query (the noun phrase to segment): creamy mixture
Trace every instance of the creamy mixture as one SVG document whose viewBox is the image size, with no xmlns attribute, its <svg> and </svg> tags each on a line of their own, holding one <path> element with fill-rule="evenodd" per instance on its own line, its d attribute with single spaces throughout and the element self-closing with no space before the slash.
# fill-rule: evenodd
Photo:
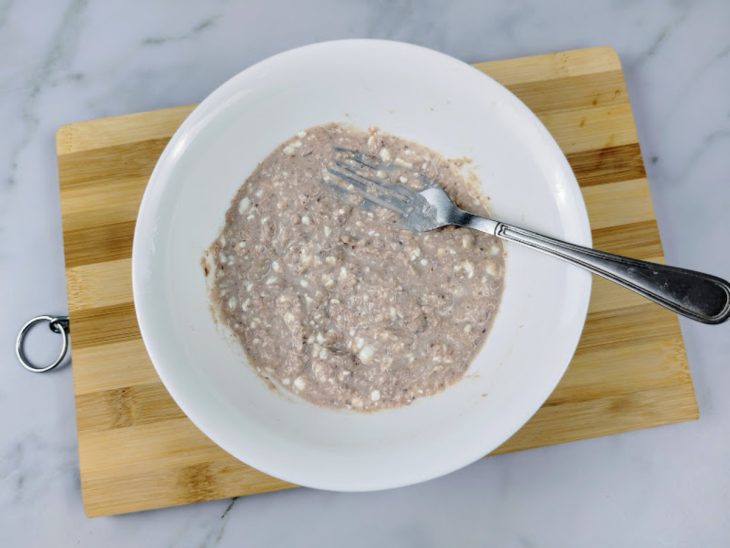
<svg viewBox="0 0 730 548">
<path fill-rule="evenodd" d="M 438 392 L 461 378 L 486 337 L 501 298 L 505 255 L 498 239 L 469 229 L 449 227 L 417 235 L 400 225 L 398 215 L 384 208 L 356 206 L 322 183 L 324 169 L 332 163 L 336 146 L 360 150 L 389 168 L 379 174 L 397 183 L 421 189 L 423 176 L 439 183 L 460 207 L 486 214 L 486 204 L 474 181 L 462 176 L 460 162 L 447 160 L 430 149 L 373 129 L 367 132 L 335 123 L 302 131 L 275 149 L 244 182 L 227 213 L 221 235 L 207 251 L 202 263 L 210 282 L 212 304 L 218 318 L 236 335 L 259 376 L 318 405 L 366 410 L 404 405 L 420 397 Z"/>
</svg>

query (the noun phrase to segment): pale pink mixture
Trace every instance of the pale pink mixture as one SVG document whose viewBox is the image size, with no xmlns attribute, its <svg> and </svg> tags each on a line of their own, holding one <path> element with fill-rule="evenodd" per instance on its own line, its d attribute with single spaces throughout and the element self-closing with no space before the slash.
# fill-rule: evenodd
<svg viewBox="0 0 730 548">
<path fill-rule="evenodd" d="M 462 208 L 486 214 L 486 203 L 473 181 L 466 180 L 457 164 L 424 147 L 376 130 L 368 132 L 333 123 L 304 130 L 278 147 L 262 162 L 240 188 L 227 213 L 221 235 L 206 252 L 203 265 L 210 277 L 211 299 L 218 318 L 237 336 L 257 374 L 313 403 L 330 407 L 369 410 L 408 404 L 416 398 L 434 394 L 460 379 L 483 343 L 500 302 L 503 284 L 504 256 L 502 245 L 496 238 L 467 229 L 450 227 L 417 235 L 400 225 L 397 215 L 384 209 L 352 206 L 321 182 L 323 169 L 332 162 L 335 145 L 363 151 L 396 168 L 388 171 L 391 181 L 419 188 L 421 174 L 439 183 Z"/>
</svg>

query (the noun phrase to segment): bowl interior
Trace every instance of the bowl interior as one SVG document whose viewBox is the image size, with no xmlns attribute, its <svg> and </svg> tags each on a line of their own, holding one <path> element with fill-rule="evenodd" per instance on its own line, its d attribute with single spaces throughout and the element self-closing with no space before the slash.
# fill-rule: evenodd
<svg viewBox="0 0 730 548">
<path fill-rule="evenodd" d="M 133 256 L 134 297 L 143 338 L 156 369 L 175 400 L 200 429 L 231 454 L 266 473 L 303 485 L 338 490 L 377 489 L 402 485 L 438 476 L 475 460 L 500 445 L 532 415 L 555 387 L 571 358 L 584 322 L 590 288 L 590 275 L 535 252 L 509 245 L 504 296 L 489 338 L 462 381 L 435 396 L 419 400 L 406 407 L 366 414 L 317 407 L 286 394 L 274 393 L 253 373 L 233 338 L 213 322 L 200 261 L 202 253 L 218 233 L 231 198 L 252 170 L 276 145 L 303 128 L 332 121 L 349 122 L 364 128 L 372 125 L 455 157 L 470 156 L 497 218 L 583 244 L 591 242 L 584 204 L 574 177 L 557 145 L 532 113 L 502 87 L 469 66 L 436 52 L 405 44 L 377 41 L 340 41 L 309 46 L 270 58 L 229 80 L 197 108 L 171 140 L 154 171 L 143 200 L 136 229 Z"/>
</svg>

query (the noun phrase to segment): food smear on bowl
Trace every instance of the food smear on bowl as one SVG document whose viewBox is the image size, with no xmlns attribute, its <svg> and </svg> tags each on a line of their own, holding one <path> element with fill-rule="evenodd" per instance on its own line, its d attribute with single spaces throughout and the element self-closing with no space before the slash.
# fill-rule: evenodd
<svg viewBox="0 0 730 548">
<path fill-rule="evenodd" d="M 332 123 L 303 130 L 277 147 L 244 182 L 228 208 L 220 235 L 205 252 L 202 261 L 216 318 L 236 336 L 256 372 L 266 381 L 287 390 L 316 405 L 365 411 L 401 406 L 439 392 L 462 378 L 486 338 L 502 296 L 505 252 L 499 239 L 470 229 L 451 227 L 415 234 L 401 224 L 399 216 L 388 209 L 352 203 L 323 183 L 323 176 L 335 160 L 337 146 L 359 151 L 373 158 L 384 168 L 377 176 L 421 191 L 424 177 L 440 184 L 459 207 L 485 215 L 488 207 L 476 181 L 463 175 L 463 160 L 450 160 L 423 146 L 372 128 L 367 131 L 350 126 Z"/>
</svg>

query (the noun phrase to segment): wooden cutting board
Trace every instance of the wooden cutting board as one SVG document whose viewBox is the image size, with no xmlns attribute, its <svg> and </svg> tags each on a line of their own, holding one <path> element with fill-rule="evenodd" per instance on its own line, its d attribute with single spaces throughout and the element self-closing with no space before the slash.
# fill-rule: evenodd
<svg viewBox="0 0 730 548">
<path fill-rule="evenodd" d="M 81 483 L 85 510 L 89 516 L 107 515 L 289 488 L 293 486 L 265 475 L 232 458 L 200 432 L 177 407 L 160 382 L 146 354 L 136 322 L 131 287 L 131 247 L 137 209 L 151 170 L 172 133 L 193 107 L 181 107 L 70 124 L 58 129 L 57 144 L 69 306 L 72 328 L 74 381 Z M 589 48 L 475 65 L 508 87 L 540 117 L 565 152 L 577 176 L 586 201 L 596 248 L 653 261 L 662 261 L 662 250 L 622 70 L 616 53 L 610 48 Z M 563 381 L 536 415 L 495 453 L 542 446 L 698 418 L 698 412 L 677 319 L 673 314 L 595 276 L 590 310 L 578 350 Z"/>
</svg>

